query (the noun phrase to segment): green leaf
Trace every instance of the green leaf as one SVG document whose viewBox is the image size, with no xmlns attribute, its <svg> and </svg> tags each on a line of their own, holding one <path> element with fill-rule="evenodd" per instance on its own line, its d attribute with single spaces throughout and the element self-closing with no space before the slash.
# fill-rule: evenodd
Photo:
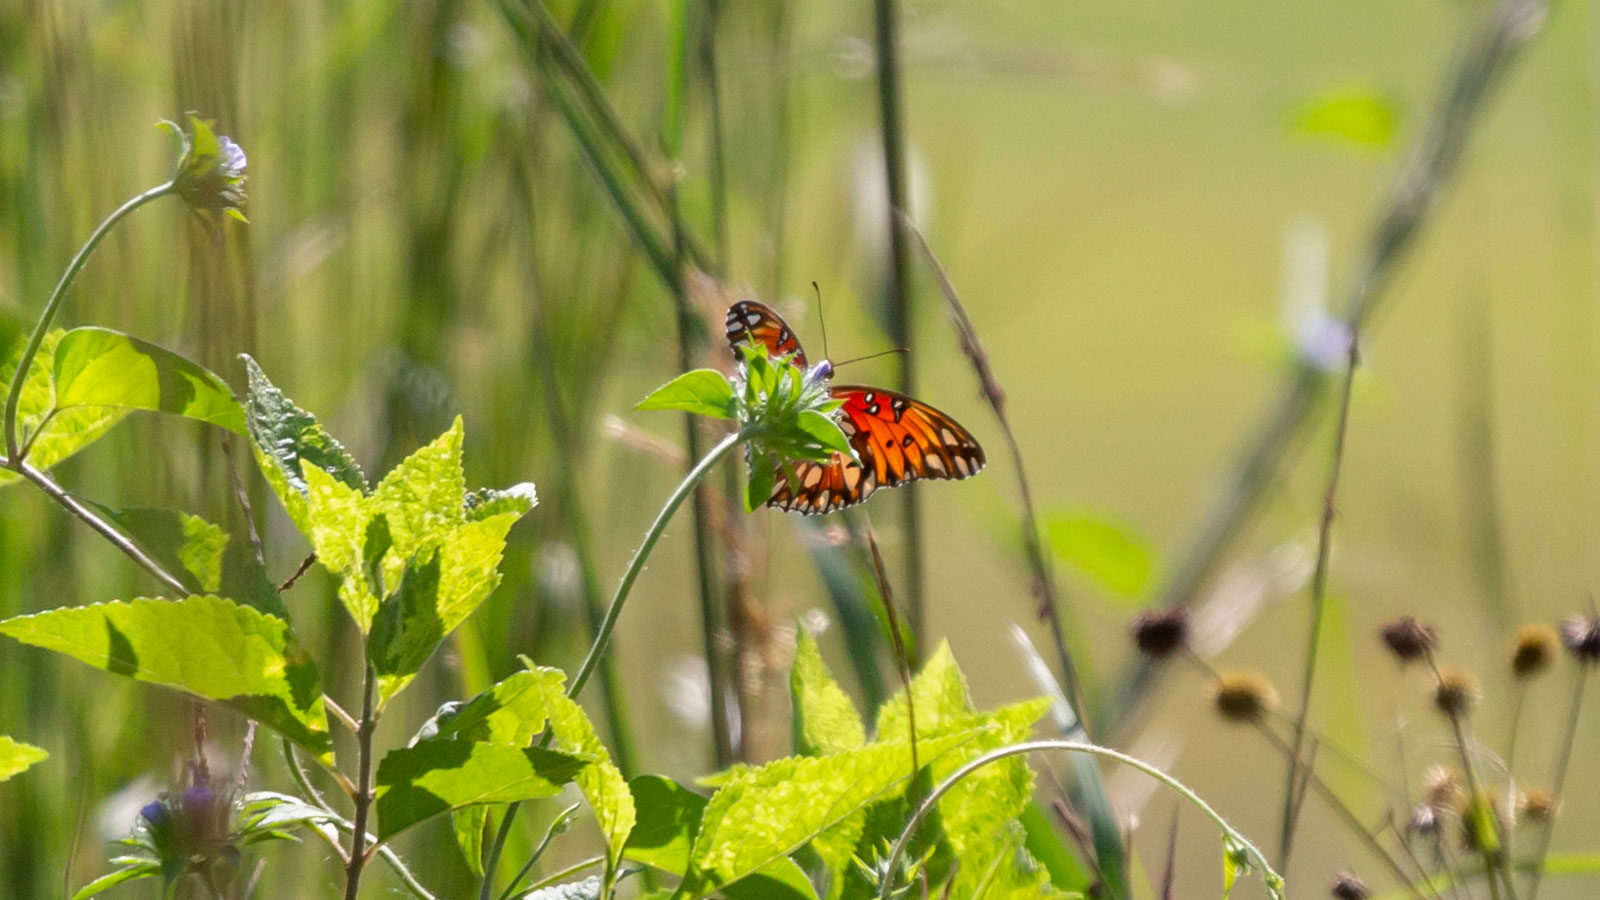
<svg viewBox="0 0 1600 900">
<path fill-rule="evenodd" d="M 579 881 L 549 886 L 523 895 L 519 900 L 599 900 L 603 887 L 601 879 L 596 875 Z"/>
<path fill-rule="evenodd" d="M 386 840 L 407 828 L 432 816 L 478 804 L 515 802 L 553 796 L 590 764 L 588 759 L 537 747 L 518 747 L 450 738 L 421 741 L 414 746 L 391 750 L 378 765 L 376 803 L 379 819 L 379 839 Z"/>
<path fill-rule="evenodd" d="M 63 410 L 79 407 L 116 407 L 172 413 L 205 422 L 241 434 L 245 433 L 245 412 L 226 385 L 217 375 L 177 354 L 156 345 L 110 329 L 85 327 L 71 330 L 59 339 L 53 357 L 56 408 Z"/>
<path fill-rule="evenodd" d="M 48 758 L 48 753 L 41 748 L 17 741 L 8 736 L 0 735 L 0 782 L 4 782 L 11 777 L 24 771 L 33 765 Z"/>
<path fill-rule="evenodd" d="M 466 488 L 462 459 L 463 421 L 457 416 L 448 430 L 437 439 L 408 456 L 387 473 L 373 491 L 369 506 L 370 514 L 385 514 L 393 539 L 394 569 L 423 548 L 440 544 L 445 535 L 465 521 Z"/>
<path fill-rule="evenodd" d="M 677 410 L 722 419 L 733 418 L 735 410 L 733 389 L 726 377 L 713 369 L 698 369 L 680 375 L 657 389 L 636 405 L 637 410 Z"/>
<path fill-rule="evenodd" d="M 27 644 L 59 652 L 106 671 L 220 701 L 273 728 L 328 762 L 332 755 L 319 677 L 315 665 L 297 644 L 285 620 L 217 596 L 192 596 L 179 600 L 143 598 L 24 615 L 0 622 L 0 632 Z"/>
<path fill-rule="evenodd" d="M 324 430 L 312 415 L 300 409 L 269 381 L 253 359 L 243 356 L 249 380 L 249 393 L 246 405 L 246 426 L 259 467 L 291 518 L 303 533 L 307 532 L 305 495 L 307 490 L 302 463 L 318 469 L 335 481 L 358 492 L 365 491 L 366 483 L 359 467 L 342 445 Z"/>
<path fill-rule="evenodd" d="M 117 510 L 93 504 L 141 549 L 195 594 L 218 594 L 288 621 L 287 610 L 270 579 L 251 548 L 241 542 L 232 540 L 221 528 L 198 517 L 172 510 L 143 508 Z"/>
<path fill-rule="evenodd" d="M 627 841 L 623 856 L 679 876 L 686 872 L 700 821 L 709 800 L 663 775 L 640 775 L 629 781 L 628 785 L 637 808 L 637 823 Z"/>
<path fill-rule="evenodd" d="M 63 411 L 56 409 L 54 388 L 51 371 L 55 350 L 65 332 L 57 330 L 46 334 L 29 368 L 18 405 L 17 426 L 22 445 L 27 448 L 27 461 L 39 469 L 49 469 L 95 441 L 128 414 L 129 409 L 113 407 L 81 407 Z M 21 359 L 23 345 L 20 341 L 13 344 L 0 371 L 0 382 L 9 384 Z M 11 471 L 0 471 L 0 486 L 19 481 L 22 477 Z"/>
<path fill-rule="evenodd" d="M 723 887 L 720 892 L 729 900 L 818 900 L 816 892 L 803 870 L 789 858 L 778 858 L 754 873 Z"/>
<path fill-rule="evenodd" d="M 795 753 L 813 756 L 855 749 L 865 744 L 865 734 L 859 713 L 851 700 L 833 678 L 822 658 L 815 640 L 804 628 L 798 628 L 797 646 L 790 679 L 793 716 L 793 740 Z"/>
<path fill-rule="evenodd" d="M 1155 569 L 1154 551 L 1144 539 L 1129 529 L 1090 513 L 1068 513 L 1049 517 L 1046 527 L 1049 540 L 1058 556 L 1114 594 L 1122 597 L 1137 599 L 1145 593 Z"/>
<path fill-rule="evenodd" d="M 1393 102 L 1382 92 L 1369 87 L 1351 86 L 1328 91 L 1313 97 L 1298 106 L 1289 116 L 1288 129 L 1292 134 L 1328 138 L 1360 146 L 1382 148 L 1394 143 L 1400 116 Z"/>
<path fill-rule="evenodd" d="M 752 455 L 746 489 L 745 512 L 751 512 L 761 507 L 771 498 L 776 481 L 776 468 L 768 454 L 762 453 Z"/>
<path fill-rule="evenodd" d="M 746 770 L 718 791 L 707 804 L 692 853 L 691 883 L 715 885 L 720 889 L 797 850 L 816 835 L 908 781 L 909 745 L 899 741 L 876 743 L 827 757 L 791 757 Z M 931 760 L 975 735 L 968 733 L 918 743 L 923 760 Z"/>
<path fill-rule="evenodd" d="M 300 459 L 302 493 L 294 493 L 299 502 L 301 529 L 310 542 L 319 564 L 331 572 L 342 576 L 339 597 L 363 634 L 368 632 L 379 604 L 378 592 L 383 586 L 371 583 L 365 565 L 371 520 L 362 488 L 348 484 L 305 459 Z M 384 547 L 379 557 L 388 552 L 391 543 L 386 539 L 387 529 L 380 529 L 373 537 L 383 536 Z"/>
<path fill-rule="evenodd" d="M 452 828 L 457 845 L 470 872 L 480 880 L 484 875 L 483 850 L 485 832 L 488 822 L 490 807 L 486 805 L 476 805 L 452 811 Z"/>
<path fill-rule="evenodd" d="M 854 453 L 848 440 L 836 422 L 832 417 L 811 409 L 804 409 L 799 412 L 796 425 L 800 430 L 822 448 L 829 451 L 836 451 L 853 458 Z"/>
<path fill-rule="evenodd" d="M 158 861 L 141 859 L 98 878 L 81 888 L 73 895 L 72 900 L 88 900 L 117 885 L 141 878 L 161 875 L 161 865 Z"/>
<path fill-rule="evenodd" d="M 465 515 L 467 519 L 478 520 L 502 513 L 513 513 L 520 517 L 538 505 L 536 486 L 531 482 L 525 482 L 506 489 L 481 488 L 470 492 L 465 497 Z"/>
</svg>

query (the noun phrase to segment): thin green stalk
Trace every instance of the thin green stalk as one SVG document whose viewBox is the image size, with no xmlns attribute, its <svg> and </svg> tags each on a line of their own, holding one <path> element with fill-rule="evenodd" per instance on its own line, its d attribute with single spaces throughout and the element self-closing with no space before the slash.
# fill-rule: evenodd
<svg viewBox="0 0 1600 900">
<path fill-rule="evenodd" d="M 1351 333 L 1361 333 L 1388 295 L 1387 287 L 1421 231 L 1440 194 L 1454 176 L 1473 129 L 1490 96 L 1527 42 L 1535 35 L 1547 5 L 1543 0 L 1500 0 L 1468 38 L 1463 54 L 1444 82 L 1429 125 L 1394 184 L 1389 197 L 1367 239 L 1367 247 L 1350 282 L 1344 306 L 1344 320 Z M 1206 516 L 1190 548 L 1161 592 L 1162 605 L 1187 605 L 1195 602 L 1215 567 L 1274 482 L 1282 459 L 1296 446 L 1304 426 L 1321 404 L 1326 386 L 1324 375 L 1308 364 L 1296 365 L 1276 403 L 1270 408 L 1257 432 L 1247 441 L 1222 496 Z M 1133 712 L 1154 681 L 1155 665 L 1143 657 L 1124 676 L 1115 702 L 1106 706 L 1116 725 Z"/>
<path fill-rule="evenodd" d="M 1505 868 L 1506 861 L 1504 841 L 1498 818 L 1491 807 L 1485 807 L 1490 799 L 1479 774 L 1474 751 L 1476 742 L 1469 737 L 1463 714 L 1454 710 L 1447 710 L 1446 715 L 1451 727 L 1455 746 L 1462 763 L 1468 789 L 1469 805 L 1463 818 L 1470 816 L 1478 820 L 1478 825 L 1487 825 L 1493 832 L 1489 835 L 1478 835 L 1477 842 L 1482 849 L 1481 856 L 1492 900 L 1500 900 L 1502 880 L 1515 898 L 1515 892 L 1509 881 L 1509 872 Z M 1432 653 L 1427 651 L 1425 659 L 1436 683 L 1442 682 L 1442 676 Z"/>
<path fill-rule="evenodd" d="M 357 792 L 354 798 L 354 815 L 352 825 L 352 844 L 347 869 L 345 900 L 357 900 L 360 881 L 367 855 L 366 830 L 372 798 L 372 738 L 376 723 L 374 700 L 376 684 L 376 670 L 370 661 L 364 661 L 363 703 L 358 734 L 358 771 Z"/>
<path fill-rule="evenodd" d="M 523 866 L 500 895 L 499 900 L 511 900 L 522 880 L 526 878 L 548 847 L 550 843 L 558 832 L 558 828 L 564 821 L 570 824 L 570 820 L 581 804 L 573 804 L 557 815 L 541 840 Z"/>
<path fill-rule="evenodd" d="M 19 451 L 17 424 L 18 406 L 25 381 L 31 366 L 69 288 L 76 278 L 90 255 L 113 226 L 139 207 L 172 192 L 176 186 L 172 180 L 135 195 L 114 211 L 97 226 L 69 263 L 51 294 L 41 315 L 24 349 L 12 379 L 4 411 L 4 429 L 7 458 L 18 465 L 24 460 Z"/>
<path fill-rule="evenodd" d="M 1589 665 L 1580 663 L 1576 684 L 1573 691 L 1562 742 L 1551 784 L 1552 795 L 1559 801 L 1562 797 L 1572 750 L 1574 744 L 1586 686 L 1591 670 Z M 1553 830 L 1554 816 L 1542 826 L 1530 884 L 1526 900 L 1536 900 L 1544 872 Z"/>
<path fill-rule="evenodd" d="M 650 553 L 664 531 L 667 523 L 677 509 L 721 459 L 730 451 L 750 437 L 753 431 L 744 429 L 727 436 L 709 451 L 690 471 L 670 496 L 649 528 L 625 571 L 588 654 L 567 688 L 567 696 L 576 698 L 606 649 L 627 598 Z"/>
<path fill-rule="evenodd" d="M 1315 566 L 1310 586 L 1311 614 L 1305 654 L 1305 662 L 1297 713 L 1293 723 L 1281 820 L 1279 865 L 1287 871 L 1298 817 L 1300 764 L 1304 745 L 1325 614 L 1332 525 L 1336 514 L 1335 502 L 1341 475 L 1346 443 L 1355 372 L 1359 362 L 1359 335 L 1353 331 L 1346 334 L 1349 343 L 1327 480 L 1323 497 Z"/>
<path fill-rule="evenodd" d="M 491 844 L 484 863 L 484 871 L 479 890 L 479 900 L 489 900 L 493 895 L 494 876 L 505 845 L 509 838 L 513 824 L 520 808 L 520 801 L 508 804 Z"/>
<path fill-rule="evenodd" d="M 1277 898 L 1283 897 L 1283 881 L 1258 848 L 1236 830 L 1195 792 L 1163 771 L 1134 757 L 1092 743 L 1060 740 L 1042 740 L 1020 743 L 991 751 L 968 762 L 949 776 L 931 792 L 914 813 L 894 845 L 884 868 L 885 876 L 878 895 L 881 900 L 889 899 L 895 886 L 900 860 L 923 820 L 935 807 L 939 799 L 975 771 L 1000 760 L 1015 756 L 1050 750 L 1089 754 L 1122 763 L 1154 778 L 1194 806 L 1213 822 L 1234 845 L 1242 849 L 1252 865 L 1260 870 L 1270 893 Z"/>
<path fill-rule="evenodd" d="M 889 232 L 890 268 L 887 286 L 891 342 L 898 347 L 914 347 L 909 251 L 905 235 L 897 221 L 897 214 L 911 215 L 905 183 L 906 163 L 902 100 L 898 59 L 898 15 L 895 0 L 873 0 L 878 93 L 887 206 L 886 222 Z M 906 576 L 904 583 L 909 626 L 916 646 L 921 646 L 925 636 L 924 557 L 917 485 L 911 485 L 902 491 Z M 899 354 L 899 391 L 909 394 L 916 392 L 912 354 Z"/>
</svg>

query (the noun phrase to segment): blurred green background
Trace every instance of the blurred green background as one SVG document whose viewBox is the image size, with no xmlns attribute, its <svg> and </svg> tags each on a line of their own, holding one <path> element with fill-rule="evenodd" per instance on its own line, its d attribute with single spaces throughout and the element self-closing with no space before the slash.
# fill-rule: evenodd
<svg viewBox="0 0 1600 900">
<path fill-rule="evenodd" d="M 244 351 L 378 472 L 464 414 L 471 483 L 537 482 L 544 504 L 513 532 L 504 585 L 384 722 L 398 742 L 437 706 L 514 670 L 516 653 L 571 668 L 586 643 L 582 556 L 604 596 L 681 470 L 682 421 L 630 406 L 679 367 L 673 300 L 637 248 L 494 5 L 440 0 L 247 3 L 9 0 L 0 4 L 0 309 L 30 322 L 78 243 L 122 199 L 167 177 L 171 145 L 151 124 L 194 109 L 249 153 L 249 225 L 208 232 L 175 202 L 143 210 L 102 245 L 69 299 L 62 324 L 104 323 L 184 351 L 240 385 Z M 963 295 L 1004 387 L 1038 500 L 1064 553 L 1084 557 L 1070 522 L 1128 544 L 1111 579 L 1059 561 L 1091 687 L 1106 688 L 1132 656 L 1125 627 L 1176 565 L 1328 296 L 1336 297 L 1479 4 L 1433 0 L 1314 2 L 913 2 L 901 10 L 913 213 Z M 1409 611 L 1439 625 L 1446 658 L 1478 668 L 1486 687 L 1478 734 L 1501 745 L 1511 710 L 1503 656 L 1509 627 L 1582 609 L 1600 577 L 1600 267 L 1600 14 L 1588 3 L 1563 3 L 1492 101 L 1455 182 L 1391 287 L 1356 384 L 1331 577 L 1335 601 L 1313 720 L 1397 778 L 1399 731 L 1410 778 L 1448 754 L 1419 678 L 1400 675 L 1373 637 L 1380 621 Z M 725 265 L 727 283 L 778 305 L 817 358 L 822 352 L 811 281 L 819 283 L 835 358 L 889 348 L 878 305 L 885 239 L 869 4 L 749 0 L 722 4 L 715 40 L 725 152 L 726 245 L 718 237 L 709 96 L 693 62 L 676 175 L 685 222 Z M 0 645 L 0 732 L 46 747 L 50 761 L 0 787 L 0 897 L 53 897 L 103 871 L 109 845 L 190 750 L 188 702 L 8 642 Z M 948 636 L 982 705 L 1037 693 L 1009 631 L 1015 621 L 1045 647 L 1017 537 L 1015 474 L 925 272 L 918 272 L 915 353 L 920 395 L 969 424 L 990 449 L 991 469 L 975 481 L 923 487 L 930 638 Z M 1211 585 L 1216 663 L 1261 668 L 1292 696 L 1305 647 L 1305 591 L 1330 443 L 1313 428 Z M 614 648 L 641 768 L 689 779 L 712 768 L 691 535 L 685 518 L 653 556 Z M 748 602 L 737 629 L 745 753 L 756 759 L 787 752 L 786 674 L 795 621 L 835 619 L 796 518 L 761 511 L 744 522 Z M 1165 677 L 1117 744 L 1170 768 L 1253 837 L 1275 836 L 1282 758 L 1209 715 L 1203 677 L 1181 668 Z M 139 419 L 60 470 L 68 487 L 109 505 L 179 507 L 242 528 L 218 438 L 187 424 Z M 0 501 L 0 616 L 154 592 L 152 581 L 41 498 L 15 486 Z M 630 133 L 660 161 L 673 84 L 675 3 L 553 3 L 560 20 L 587 17 L 583 50 Z M 1378 869 L 1313 800 L 1289 877 L 1295 896 L 1318 896 L 1336 868 Z M 1147 871 L 1163 868 L 1171 800 L 1120 773 L 1110 783 Z M 338 869 L 314 846 L 269 850 L 263 896 L 327 896 Z M 1520 749 L 1532 782 L 1544 780 L 1566 697 L 1565 673 L 1529 697 Z M 1190 815 L 1178 830 L 1177 897 L 1215 895 L 1215 835 Z M 349 648 L 329 581 L 311 575 L 288 599 L 315 648 Z M 428 828 L 402 846 L 424 881 L 458 897 L 469 884 L 446 828 Z M 1600 780 L 1578 771 L 1554 847 L 1589 850 L 1600 818 Z M 307 550 L 251 480 L 274 571 L 288 577 Z M 1383 796 L 1351 769 L 1326 771 L 1352 805 L 1380 821 Z M 894 566 L 904 550 L 896 502 L 885 495 L 867 505 Z M 849 380 L 893 384 L 891 358 L 847 368 Z M 239 723 L 213 713 L 217 754 L 237 755 Z M 275 753 L 257 751 L 258 783 L 288 787 Z M 836 621 L 822 645 L 853 689 Z M 1554 879 L 1543 897 L 1592 897 L 1593 885 Z M 1579 768 L 1600 734 L 1592 714 L 1580 734 Z M 335 696 L 352 696 L 349 665 L 329 674 Z M 587 855 L 577 832 L 556 855 Z M 383 871 L 368 896 L 395 893 Z"/>
</svg>

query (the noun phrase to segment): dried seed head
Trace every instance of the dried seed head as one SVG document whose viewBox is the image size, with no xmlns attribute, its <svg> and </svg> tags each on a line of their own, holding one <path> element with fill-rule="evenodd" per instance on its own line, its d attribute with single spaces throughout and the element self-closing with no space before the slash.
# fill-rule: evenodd
<svg viewBox="0 0 1600 900">
<path fill-rule="evenodd" d="M 1457 666 L 1449 666 L 1440 670 L 1434 691 L 1434 701 L 1439 710 L 1450 717 L 1466 715 L 1479 698 L 1479 687 L 1476 677 L 1467 669 Z"/>
<path fill-rule="evenodd" d="M 1336 875 L 1332 883 L 1330 892 L 1332 897 L 1338 900 L 1366 900 L 1371 897 L 1371 891 L 1361 879 L 1352 872 L 1346 871 Z"/>
<path fill-rule="evenodd" d="M 1600 663 L 1600 615 L 1591 614 L 1586 616 L 1572 616 L 1564 622 L 1562 628 L 1562 641 L 1568 650 L 1580 664 L 1593 666 Z"/>
<path fill-rule="evenodd" d="M 1464 795 L 1460 774 L 1455 770 L 1445 766 L 1436 765 L 1428 769 L 1423 776 L 1423 793 L 1425 805 L 1433 810 L 1441 812 L 1459 808 L 1464 802 Z"/>
<path fill-rule="evenodd" d="M 1161 659 L 1184 647 L 1187 643 L 1189 623 L 1187 610 L 1179 605 L 1163 609 L 1148 610 L 1142 613 L 1134 620 L 1132 631 L 1135 643 L 1141 653 L 1152 658 Z"/>
<path fill-rule="evenodd" d="M 1543 624 L 1526 624 L 1519 627 L 1514 635 L 1510 663 L 1514 676 L 1519 679 L 1527 679 L 1542 673 L 1553 660 L 1559 644 L 1558 637 L 1553 629 Z"/>
<path fill-rule="evenodd" d="M 1536 824 L 1548 823 L 1558 811 L 1559 803 L 1554 793 L 1548 789 L 1532 788 L 1520 792 L 1517 805 L 1518 816 Z"/>
<path fill-rule="evenodd" d="M 1252 723 L 1260 720 L 1264 714 L 1275 708 L 1278 702 L 1278 696 L 1270 681 L 1264 676 L 1254 671 L 1235 670 L 1219 673 L 1212 689 L 1213 703 L 1218 714 L 1228 721 L 1238 723 Z"/>
<path fill-rule="evenodd" d="M 1433 806 L 1427 803 L 1421 803 L 1414 808 L 1408 822 L 1408 828 L 1412 833 L 1430 835 L 1436 835 L 1440 828 L 1440 812 Z"/>
<path fill-rule="evenodd" d="M 1402 664 L 1418 661 L 1436 646 L 1436 636 L 1433 629 L 1420 623 L 1416 618 L 1408 615 L 1394 620 L 1384 625 L 1380 631 L 1380 636 L 1388 648 Z"/>
</svg>

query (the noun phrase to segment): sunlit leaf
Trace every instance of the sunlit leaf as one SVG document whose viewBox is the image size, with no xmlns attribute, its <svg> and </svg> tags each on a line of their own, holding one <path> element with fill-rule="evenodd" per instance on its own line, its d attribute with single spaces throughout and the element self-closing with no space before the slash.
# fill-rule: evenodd
<svg viewBox="0 0 1600 900">
<path fill-rule="evenodd" d="M 301 409 L 269 381 L 254 360 L 244 356 L 250 388 L 246 408 L 246 426 L 259 467 L 293 521 L 303 532 L 307 532 L 305 496 L 307 489 L 302 467 L 303 462 L 325 473 L 333 480 L 355 491 L 364 492 L 367 483 L 353 457 L 310 414 Z"/>
<path fill-rule="evenodd" d="M 161 864 L 154 860 L 138 860 L 94 880 L 73 894 L 72 900 L 89 900 L 120 884 L 141 878 L 157 876 L 161 874 Z"/>
<path fill-rule="evenodd" d="M 1131 530 L 1097 515 L 1085 513 L 1063 513 L 1048 517 L 1046 525 L 1049 540 L 1057 555 L 1115 595 L 1132 599 L 1142 596 L 1150 584 L 1155 568 L 1155 554 L 1147 542 Z"/>
<path fill-rule="evenodd" d="M 433 816 L 477 804 L 514 802 L 554 796 L 589 764 L 590 760 L 539 747 L 518 747 L 450 738 L 421 741 L 414 746 L 391 750 L 378 765 L 376 803 L 379 821 L 379 837 L 383 840 Z"/>
<path fill-rule="evenodd" d="M 483 853 L 485 830 L 488 822 L 490 807 L 486 805 L 475 805 L 462 809 L 454 810 L 451 815 L 453 833 L 466 865 L 475 877 L 482 878 L 484 874 Z"/>
<path fill-rule="evenodd" d="M 695 836 L 703 813 L 708 802 L 707 798 L 663 776 L 642 774 L 627 782 L 637 808 L 637 823 L 627 840 L 623 855 L 627 858 L 681 876 L 687 869 Z"/>
<path fill-rule="evenodd" d="M 734 396 L 732 386 L 722 374 L 712 369 L 697 369 L 680 375 L 657 389 L 636 405 L 635 409 L 646 410 L 671 409 L 717 418 L 732 418 L 734 414 Z"/>
<path fill-rule="evenodd" d="M 53 353 L 56 408 L 63 410 L 79 407 L 116 407 L 172 413 L 215 425 L 240 434 L 245 434 L 245 412 L 226 385 L 217 375 L 177 354 L 156 345 L 110 329 L 86 327 L 71 330 L 61 337 Z"/>
<path fill-rule="evenodd" d="M 835 451 L 851 456 L 853 452 L 848 440 L 834 419 L 815 410 L 803 408 L 798 415 L 797 422 L 798 428 L 824 450 Z"/>
<path fill-rule="evenodd" d="M 0 735 L 0 783 L 24 771 L 33 765 L 48 758 L 48 753 L 41 748 L 17 741 L 8 736 Z"/>
<path fill-rule="evenodd" d="M 819 755 L 855 749 L 865 744 L 865 734 L 860 715 L 853 703 L 833 678 L 822 658 L 816 642 L 804 628 L 797 631 L 797 644 L 790 677 L 790 689 L 793 713 L 793 740 L 795 752 L 805 755 Z"/>
<path fill-rule="evenodd" d="M 21 445 L 26 448 L 28 462 L 41 470 L 48 469 L 73 455 L 102 436 L 130 412 L 126 407 L 82 407 L 65 410 L 56 410 L 52 366 L 56 345 L 66 332 L 57 330 L 46 334 L 37 354 L 31 362 L 18 403 L 17 426 Z M 21 359 L 23 342 L 15 341 L 0 371 L 0 383 L 9 384 Z M 0 472 L 0 486 L 17 482 L 22 477 L 8 470 Z"/>
<path fill-rule="evenodd" d="M 0 632 L 27 644 L 59 652 L 106 671 L 220 701 L 274 728 L 326 761 L 332 757 L 318 670 L 296 643 L 285 620 L 217 596 L 192 596 L 178 600 L 144 598 L 61 609 L 16 617 L 0 622 Z"/>
</svg>

